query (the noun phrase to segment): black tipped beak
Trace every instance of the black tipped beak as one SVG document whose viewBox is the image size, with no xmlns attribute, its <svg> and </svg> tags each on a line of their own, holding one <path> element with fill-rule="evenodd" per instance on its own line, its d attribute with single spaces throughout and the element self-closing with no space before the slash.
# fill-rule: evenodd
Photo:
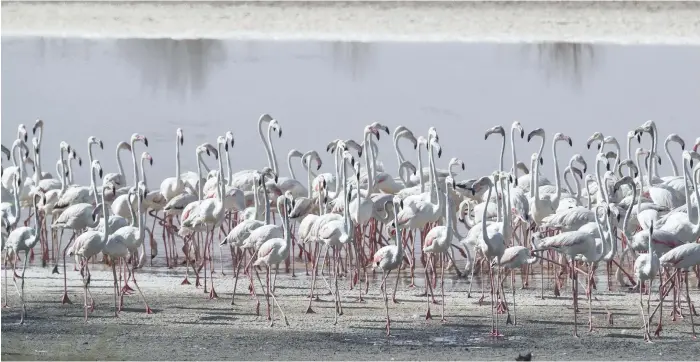
<svg viewBox="0 0 700 362">
<path fill-rule="evenodd" d="M 181 144 L 179 145 L 184 145 L 184 137 L 180 137 L 179 143 Z"/>
<path fill-rule="evenodd" d="M 587 167 L 584 167 L 583 169 L 583 173 L 586 173 L 587 171 Z"/>
<path fill-rule="evenodd" d="M 441 148 L 438 152 L 438 157 L 440 158 L 442 154 L 442 150 Z"/>
<path fill-rule="evenodd" d="M 209 157 L 211 155 L 209 150 L 207 148 L 206 152 Z"/>
<path fill-rule="evenodd" d="M 662 163 L 661 158 L 658 158 L 658 164 L 661 165 Z"/>
<path fill-rule="evenodd" d="M 278 136 L 281 137 L 282 137 L 282 129 L 280 129 L 278 133 Z"/>
<path fill-rule="evenodd" d="M 621 219 L 621 214 L 618 214 L 616 218 L 618 223 L 619 223 L 619 222 Z"/>
<path fill-rule="evenodd" d="M 473 197 L 476 193 L 476 192 L 475 188 L 471 187 L 473 188 L 467 188 L 467 190 L 471 191 Z"/>
<path fill-rule="evenodd" d="M 388 127 L 385 126 L 384 128 L 384 132 L 385 131 L 387 135 L 390 135 L 390 131 Z"/>
<path fill-rule="evenodd" d="M 153 260 L 156 256 L 157 255 L 151 255 L 151 260 Z"/>
<path fill-rule="evenodd" d="M 693 159 L 692 158 L 689 162 L 690 167 L 692 168 L 694 163 Z M 636 175 L 635 176 L 636 178 Z"/>
<path fill-rule="evenodd" d="M 641 133 L 637 134 L 637 137 L 638 143 L 641 143 Z"/>
<path fill-rule="evenodd" d="M 610 169 L 610 164 L 608 161 L 606 164 L 606 170 L 609 171 Z"/>
<path fill-rule="evenodd" d="M 233 138 L 232 138 L 230 143 L 230 147 L 234 147 L 235 142 Z"/>
<path fill-rule="evenodd" d="M 276 184 L 277 182 L 278 184 L 278 177 L 276 174 L 274 178 Z"/>
<path fill-rule="evenodd" d="M 540 165 L 543 165 L 543 159 L 541 156 L 539 159 Z"/>
<path fill-rule="evenodd" d="M 225 151 L 228 151 L 228 143 L 225 143 L 224 147 Z"/>
<path fill-rule="evenodd" d="M 28 140 L 28 134 L 25 133 L 24 137 L 24 141 L 27 142 Z"/>
<path fill-rule="evenodd" d="M 484 136 L 484 140 L 487 140 L 488 139 L 488 135 L 490 134 L 486 133 Z"/>
<path fill-rule="evenodd" d="M 589 143 L 587 143 L 587 149 L 590 149 L 591 144 Z"/>
<path fill-rule="evenodd" d="M 149 146 L 148 141 L 148 139 L 144 137 L 144 143 L 147 148 Z"/>
<path fill-rule="evenodd" d="M 602 144 L 598 144 L 597 147 L 598 150 L 600 150 L 602 146 Z"/>
<path fill-rule="evenodd" d="M 460 217 L 458 217 L 458 221 L 460 222 L 464 222 L 464 218 Z"/>
<path fill-rule="evenodd" d="M 67 148 L 67 153 L 70 154 L 71 152 L 71 148 L 70 144 Z"/>
<path fill-rule="evenodd" d="M 320 170 L 321 166 L 321 163 L 318 163 L 317 167 L 317 171 Z"/>
<path fill-rule="evenodd" d="M 79 166 L 82 166 L 82 159 L 80 158 L 79 157 L 78 162 Z"/>
<path fill-rule="evenodd" d="M 99 177 L 102 178 L 103 176 L 103 171 L 100 169 L 98 172 Z"/>
<path fill-rule="evenodd" d="M 572 146 L 572 141 L 569 137 L 568 142 L 569 146 Z"/>
<path fill-rule="evenodd" d="M 36 125 L 34 126 L 33 126 L 32 130 L 32 134 L 35 135 L 36 133 L 36 127 L 37 129 Z"/>
<path fill-rule="evenodd" d="M 404 208 L 404 203 L 403 198 L 400 202 L 400 206 L 399 204 L 400 208 L 404 209 L 402 208 Z"/>
<path fill-rule="evenodd" d="M 100 140 L 99 144 L 101 149 L 104 149 L 103 141 Z"/>
<path fill-rule="evenodd" d="M 465 170 L 465 166 L 463 162 L 462 165 L 461 164 L 462 167 L 463 172 Z"/>
<path fill-rule="evenodd" d="M 151 159 L 153 158 L 149 159 L 149 162 L 152 167 L 153 163 L 153 159 Z"/>
</svg>

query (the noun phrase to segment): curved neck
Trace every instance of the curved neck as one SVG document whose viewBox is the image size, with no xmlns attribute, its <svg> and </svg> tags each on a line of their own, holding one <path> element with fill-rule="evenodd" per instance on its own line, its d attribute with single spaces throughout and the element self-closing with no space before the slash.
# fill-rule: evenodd
<svg viewBox="0 0 700 362">
<path fill-rule="evenodd" d="M 312 200 L 313 195 L 312 190 L 313 186 L 312 185 L 312 177 L 311 166 L 310 161 L 311 163 L 311 157 L 308 157 L 307 175 L 307 197 Z"/>
<path fill-rule="evenodd" d="M 273 143 L 272 142 L 272 127 L 268 127 L 268 133 L 267 138 L 269 147 L 270 155 L 272 162 L 272 163 L 270 167 L 274 170 L 275 174 L 279 175 L 278 163 L 277 161 Z"/>
<path fill-rule="evenodd" d="M 270 216 L 271 212 L 270 211 L 270 204 L 269 197 L 265 180 L 265 176 L 261 174 L 262 182 L 262 186 L 264 199 L 265 207 L 265 224 L 269 224 L 271 223 Z"/>
<path fill-rule="evenodd" d="M 639 171 L 640 187 L 640 195 L 644 193 L 644 170 L 641 166 L 640 168 L 641 164 L 640 161 L 641 161 L 639 156 L 637 156 L 637 162 Z M 649 187 L 651 184 L 652 183 L 649 183 Z M 641 195 L 640 198 L 641 200 Z"/>
<path fill-rule="evenodd" d="M 530 175 L 529 180 L 530 189 L 529 192 L 529 196 L 530 198 L 534 198 L 535 192 L 536 179 L 535 178 L 535 172 L 539 170 L 537 170 L 537 165 L 539 158 L 539 157 L 531 159 Z"/>
<path fill-rule="evenodd" d="M 576 187 L 575 198 L 577 205 L 581 205 L 581 199 L 580 201 L 581 193 L 581 187 L 579 179 L 576 177 L 575 173 L 572 172 L 571 174 L 574 181 L 575 187 Z"/>
<path fill-rule="evenodd" d="M 504 189 L 503 182 L 506 184 L 504 193 L 503 197 L 504 211 L 504 219 L 503 234 L 506 239 L 510 235 L 511 235 L 510 231 L 511 227 L 511 205 L 510 188 L 510 184 L 507 180 L 501 179 L 502 183 L 501 188 Z"/>
<path fill-rule="evenodd" d="M 505 135 L 503 135 L 502 140 L 502 145 L 499 160 L 499 171 L 502 172 L 503 172 L 504 162 L 504 156 L 506 145 L 506 140 Z"/>
<path fill-rule="evenodd" d="M 197 172 L 198 176 L 197 181 L 198 191 L 197 189 L 198 195 L 198 200 L 201 201 L 203 196 L 203 185 L 201 167 L 202 169 L 202 158 L 201 153 L 197 152 L 196 151 L 197 165 Z"/>
<path fill-rule="evenodd" d="M 657 142 L 657 138 L 655 126 L 651 128 L 652 143 L 651 152 L 649 157 L 648 176 L 647 174 L 648 180 L 648 185 L 651 186 L 652 184 L 652 180 L 654 173 L 655 165 L 655 161 Z"/>
<path fill-rule="evenodd" d="M 222 145 L 220 142 L 218 145 L 218 150 L 220 157 L 218 157 L 218 170 L 217 181 L 218 199 L 222 204 L 223 202 L 224 193 L 223 170 L 223 161 L 221 156 L 222 154 Z"/>
<path fill-rule="evenodd" d="M 91 170 L 91 176 L 90 174 L 91 180 L 91 189 L 92 189 L 95 200 L 95 205 L 99 204 L 98 194 L 96 180 L 96 171 L 94 167 Z M 104 189 L 103 192 L 104 194 Z"/>
<path fill-rule="evenodd" d="M 423 172 L 422 151 L 422 146 L 421 148 L 419 144 L 418 151 L 418 168 L 417 173 L 419 177 L 420 188 L 420 192 L 421 194 L 425 192 L 425 183 L 423 177 Z"/>
<path fill-rule="evenodd" d="M 518 177 L 518 173 L 517 160 L 515 146 L 515 132 L 518 130 L 514 128 L 511 128 L 510 137 L 511 148 L 512 158 L 512 171 L 515 178 L 516 180 Z"/>
<path fill-rule="evenodd" d="M 345 187 L 341 183 L 341 178 L 344 177 L 344 170 L 341 170 L 341 167 L 345 168 L 345 164 L 342 159 L 342 155 L 340 149 L 336 149 L 334 153 L 335 164 L 336 174 L 336 180 L 335 197 L 339 197 L 342 187 Z"/>
<path fill-rule="evenodd" d="M 596 172 L 595 172 L 598 185 L 598 195 L 599 201 L 597 202 L 607 202 L 606 186 L 603 182 L 600 172 L 600 168 L 601 166 L 600 162 L 596 161 Z"/>
<path fill-rule="evenodd" d="M 137 224 L 137 216 L 136 212 L 133 207 L 132 202 L 132 195 L 135 195 L 130 193 L 127 196 L 127 200 L 128 200 L 127 204 L 130 214 L 132 218 L 131 222 L 131 226 L 136 226 Z M 140 198 L 141 197 L 137 195 L 136 197 Z"/>
<path fill-rule="evenodd" d="M 434 152 L 432 142 L 429 147 L 428 153 L 430 176 L 430 199 L 431 203 L 435 203 L 436 197 L 439 206 L 441 199 L 438 194 L 437 179 L 437 175 L 435 165 L 434 156 Z"/>
<path fill-rule="evenodd" d="M 535 198 L 535 202 L 539 200 L 539 185 L 540 165 L 539 161 L 541 157 L 544 148 L 545 142 L 545 138 L 546 137 L 542 136 L 541 144 L 538 152 L 535 167 L 533 173 L 535 174 L 531 178 L 531 180 L 534 176 L 533 189 L 534 187 L 533 193 L 533 197 Z M 558 186 L 558 180 L 557 182 L 557 188 Z M 556 159 L 555 161 L 554 160 L 556 166 Z"/>
<path fill-rule="evenodd" d="M 674 159 L 670 154 L 668 146 L 670 141 L 667 138 L 664 143 L 664 150 L 670 162 L 674 176 L 678 176 L 678 170 L 677 165 Z"/>
<path fill-rule="evenodd" d="M 628 137 L 627 140 L 627 159 L 632 159 L 632 140 L 635 138 L 633 137 Z"/>
<path fill-rule="evenodd" d="M 553 157 L 553 161 L 555 176 L 555 185 L 556 191 L 555 196 L 552 200 L 552 204 L 554 209 L 556 209 L 559 203 L 561 195 L 561 184 L 560 173 L 558 165 L 557 151 L 556 149 L 557 141 L 553 141 L 552 147 Z"/>
<path fill-rule="evenodd" d="M 576 194 L 575 193 L 567 176 L 567 175 L 571 175 L 573 174 L 570 168 L 571 167 L 568 167 L 564 169 L 563 176 L 563 181 L 567 188 L 568 192 L 572 195 Z"/>
<path fill-rule="evenodd" d="M 614 160 L 614 165 L 612 169 L 613 170 L 617 170 L 620 163 L 620 155 L 621 149 L 619 144 L 616 140 L 614 143 L 614 145 L 616 149 L 616 156 Z"/>
<path fill-rule="evenodd" d="M 178 186 L 181 182 L 181 171 L 180 150 L 180 146 L 179 137 L 176 137 L 176 146 L 175 150 L 176 166 L 175 170 L 176 176 L 175 174 L 176 179 L 176 183 Z"/>
<path fill-rule="evenodd" d="M 122 161 L 120 155 L 120 149 L 119 144 L 116 149 L 116 156 L 117 164 L 119 172 L 121 179 L 125 181 L 126 180 L 125 173 L 123 167 Z M 124 181 L 119 181 L 122 182 Z"/>
<path fill-rule="evenodd" d="M 93 159 L 93 149 L 94 143 L 90 141 L 88 141 L 88 164 L 90 164 L 91 166 Z"/>
<path fill-rule="evenodd" d="M 138 167 L 136 159 L 135 139 L 131 139 L 131 149 L 133 168 L 133 172 L 134 186 L 136 187 L 138 184 L 139 179 L 138 172 Z"/>
<path fill-rule="evenodd" d="M 598 231 L 602 241 L 602 246 L 603 244 L 602 250 L 599 251 L 599 250 L 596 244 L 595 248 L 595 255 L 594 260 L 598 260 L 604 255 L 605 247 L 605 234 L 598 216 L 597 215 L 597 209 L 596 211 L 595 220 Z M 607 216 L 603 216 L 606 217 L 607 219 Z"/>
<path fill-rule="evenodd" d="M 230 187 L 233 183 L 232 174 L 231 160 L 230 155 L 230 149 L 226 151 L 226 156 L 227 176 L 227 180 L 228 180 L 226 184 Z"/>
<path fill-rule="evenodd" d="M 488 214 L 488 207 L 484 207 L 482 217 L 481 223 L 482 231 L 482 236 L 488 248 L 490 238 L 488 234 L 487 226 L 486 222 Z M 488 190 L 486 199 L 488 203 L 489 198 L 490 199 L 492 192 L 493 187 L 491 185 Z"/>
<path fill-rule="evenodd" d="M 41 158 L 40 151 L 41 153 L 41 148 L 39 148 L 39 152 L 36 152 L 35 154 L 34 167 L 35 165 L 34 181 L 37 185 L 42 178 Z"/>
<path fill-rule="evenodd" d="M 258 123 L 258 129 L 259 135 L 265 149 L 269 167 L 273 168 L 274 171 L 274 169 L 272 157 L 268 143 L 264 136 L 263 127 L 264 120 L 261 118 Z"/>
<path fill-rule="evenodd" d="M 292 179 L 296 179 L 294 171 L 292 165 L 292 160 L 295 156 L 293 154 L 289 154 L 288 157 L 288 168 L 290 175 Z"/>
<path fill-rule="evenodd" d="M 104 197 L 104 190 L 103 188 L 102 197 L 102 207 L 104 222 L 104 226 L 103 243 L 106 243 L 108 239 L 109 233 L 108 220 L 109 222 L 109 211 L 105 202 Z M 94 226 L 91 227 L 96 227 L 99 222 L 99 218 L 95 218 Z"/>
<path fill-rule="evenodd" d="M 398 143 L 400 138 L 402 138 L 405 131 L 398 134 L 395 134 L 394 139 L 394 147 L 398 162 L 399 167 L 398 172 L 399 178 L 400 176 L 403 180 L 403 174 L 404 174 L 401 166 L 405 159 L 399 147 Z M 408 171 L 406 171 L 406 174 L 408 174 Z M 397 230 L 397 234 L 398 236 L 398 232 Z"/>
<path fill-rule="evenodd" d="M 447 235 L 447 242 L 450 244 L 454 234 L 452 220 L 454 214 L 452 211 L 449 188 L 449 184 L 445 184 L 445 223 Z"/>
<path fill-rule="evenodd" d="M 65 160 L 63 155 L 63 151 L 61 148 L 60 155 L 60 160 L 61 170 L 59 175 L 61 180 L 62 185 L 60 194 L 62 195 L 65 191 L 67 189 L 66 170 Z M 57 166 L 57 171 L 58 169 L 58 164 Z"/>
<path fill-rule="evenodd" d="M 689 221 L 694 224 L 692 230 L 693 236 L 694 234 L 692 241 L 700 237 L 700 192 L 698 189 L 698 183 L 696 182 L 695 175 L 691 175 L 691 182 L 693 183 L 695 195 L 698 202 L 698 211 L 694 216 L 692 209 L 692 203 L 690 202 L 687 203 Z M 688 171 L 689 177 L 691 171 Z M 692 219 L 695 218 L 695 221 Z"/>
<path fill-rule="evenodd" d="M 364 137 L 364 142 L 365 162 L 367 169 L 367 189 L 369 194 L 373 188 L 374 184 L 374 176 L 372 172 L 371 164 L 372 160 L 372 156 L 371 151 L 372 153 L 371 140 L 371 132 L 365 132 Z M 358 194 L 360 186 L 358 182 Z"/>
<path fill-rule="evenodd" d="M 11 228 L 15 228 L 19 222 L 21 215 L 21 211 L 22 207 L 21 207 L 19 198 L 20 194 L 20 189 L 17 184 L 18 180 L 14 179 L 12 183 L 13 187 L 14 195 L 13 194 L 14 202 L 14 213 L 13 218 L 10 223 Z"/>
</svg>

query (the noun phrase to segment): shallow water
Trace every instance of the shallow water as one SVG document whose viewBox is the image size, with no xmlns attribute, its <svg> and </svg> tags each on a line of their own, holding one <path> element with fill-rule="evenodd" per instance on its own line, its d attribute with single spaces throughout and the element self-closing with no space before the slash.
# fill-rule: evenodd
<svg viewBox="0 0 700 362">
<path fill-rule="evenodd" d="M 520 120 L 527 133 L 538 126 L 546 129 L 550 138 L 556 131 L 572 136 L 575 147 L 559 146 L 561 164 L 577 151 L 592 163 L 595 151 L 584 148 L 585 139 L 596 130 L 616 136 L 624 148 L 626 131 L 650 119 L 656 120 L 662 137 L 674 131 L 691 143 L 700 133 L 697 99 L 700 89 L 700 46 L 627 46 L 576 44 L 509 44 L 301 42 L 146 39 L 98 40 L 47 38 L 2 38 L 2 144 L 11 145 L 19 122 L 30 127 L 37 117 L 46 121 L 42 168 L 55 174 L 58 144 L 63 139 L 76 147 L 83 159 L 87 159 L 86 140 L 92 134 L 105 141 L 105 150 L 95 152 L 107 172 L 116 172 L 114 146 L 135 132 L 146 134 L 155 163 L 148 171 L 151 189 L 174 172 L 173 152 L 176 127 L 185 129 L 182 169 L 195 170 L 195 157 L 191 152 L 200 142 L 215 142 L 215 137 L 231 129 L 236 139 L 233 155 L 233 169 L 260 168 L 266 161 L 256 129 L 258 115 L 268 112 L 278 119 L 284 131 L 281 139 L 273 139 L 283 176 L 287 176 L 286 154 L 290 148 L 319 150 L 326 163 L 323 170 L 330 170 L 331 157 L 323 151 L 329 139 L 351 137 L 360 141 L 363 126 L 377 120 L 392 128 L 403 123 L 418 135 L 426 133 L 429 126 L 436 126 L 445 153 L 436 166 L 445 168 L 450 157 L 461 157 L 468 168 L 458 179 L 491 173 L 498 165 L 499 139 L 484 141 L 483 131 L 500 123 L 507 128 L 513 120 Z M 391 173 L 396 173 L 397 164 L 389 137 L 382 137 L 380 159 Z M 528 163 L 530 154 L 540 145 L 517 139 L 518 158 Z M 76 182 L 88 183 L 87 167 L 83 167 L 76 176 Z M 400 146 L 410 160 L 415 160 L 414 151 L 402 141 Z M 551 157 L 545 157 L 544 174 L 551 178 Z M 659 168 L 662 175 L 669 174 L 668 161 Z M 131 161 L 123 161 L 129 179 Z M 299 179 L 304 178 L 298 164 L 294 164 Z M 678 159 L 680 151 L 672 144 L 672 152 Z"/>
</svg>

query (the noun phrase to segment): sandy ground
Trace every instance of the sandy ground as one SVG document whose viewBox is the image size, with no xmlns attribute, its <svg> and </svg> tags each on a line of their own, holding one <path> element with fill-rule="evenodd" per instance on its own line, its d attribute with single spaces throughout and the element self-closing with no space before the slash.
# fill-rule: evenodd
<svg viewBox="0 0 700 362">
<path fill-rule="evenodd" d="M 465 41 L 548 41 L 642 43 L 700 43 L 700 3 L 696 2 L 508 2 L 373 2 L 364 1 L 328 2 L 198 2 L 194 1 L 174 3 L 166 1 L 145 3 L 98 1 L 79 3 L 37 2 L 16 2 L 2 1 L 2 35 L 16 35 L 120 37 L 169 37 L 246 38 L 378 40 Z"/>
<path fill-rule="evenodd" d="M 125 310 L 115 319 L 113 312 L 112 275 L 102 266 L 94 266 L 91 285 L 97 307 L 87 323 L 83 323 L 83 294 L 77 272 L 69 271 L 69 295 L 74 304 L 61 306 L 62 276 L 49 274 L 51 270 L 33 266 L 27 270 L 26 293 L 28 304 L 28 319 L 24 325 L 19 325 L 19 299 L 10 282 L 10 308 L 2 311 L 2 359 L 66 359 L 137 359 L 148 360 L 219 359 L 362 360 L 379 359 L 443 360 L 491 359 L 512 360 L 520 353 L 532 352 L 535 360 L 606 359 L 646 360 L 652 359 L 691 360 L 697 358 L 700 342 L 691 340 L 688 314 L 677 322 L 671 322 L 667 315 L 662 337 L 649 344 L 643 343 L 637 293 L 600 291 L 595 294 L 613 312 L 614 325 L 607 325 L 607 315 L 598 303 L 593 304 L 594 332 L 587 332 L 587 303 L 582 299 L 578 317 L 580 339 L 572 338 L 572 314 L 570 289 L 565 289 L 561 297 L 554 298 L 550 289 L 545 291 L 545 300 L 539 298 L 539 282 L 535 280 L 528 290 L 517 290 L 518 325 L 501 328 L 506 337 L 495 339 L 489 336 L 490 320 L 488 305 L 478 306 L 479 285 L 475 282 L 473 297 L 467 298 L 468 282 L 451 276 L 445 282 L 446 306 L 446 322 L 440 322 L 440 305 L 432 305 L 433 320 L 425 321 L 426 300 L 402 278 L 397 297 L 399 304 L 389 303 L 393 335 L 387 338 L 384 334 L 384 308 L 376 282 L 372 282 L 365 303 L 357 302 L 358 290 L 348 291 L 348 279 L 339 280 L 344 311 L 337 325 L 333 325 L 332 295 L 321 295 L 322 301 L 314 302 L 316 314 L 305 314 L 309 282 L 302 269 L 295 278 L 283 273 L 278 279 L 277 296 L 288 317 L 290 326 L 286 327 L 276 312 L 276 326 L 270 327 L 265 316 L 265 302 L 262 298 L 261 317 L 256 317 L 254 299 L 243 290 L 248 284 L 244 281 L 239 285 L 235 306 L 230 305 L 233 278 L 229 270 L 224 277 L 217 273 L 215 279 L 219 300 L 209 300 L 201 288 L 180 285 L 183 270 L 175 271 L 157 267 L 143 270 L 139 276 L 140 284 L 156 314 L 146 315 L 137 294 L 125 297 Z M 700 293 L 692 287 L 691 297 L 697 299 Z M 668 314 L 670 305 L 664 305 L 664 314 Z M 601 289 L 605 289 L 603 280 L 598 280 Z M 499 317 L 503 327 L 504 316 Z"/>
</svg>

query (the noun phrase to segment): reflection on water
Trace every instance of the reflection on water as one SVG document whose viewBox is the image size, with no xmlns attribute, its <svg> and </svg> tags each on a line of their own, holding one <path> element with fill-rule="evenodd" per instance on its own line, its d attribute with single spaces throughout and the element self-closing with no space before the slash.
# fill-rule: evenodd
<svg viewBox="0 0 700 362">
<path fill-rule="evenodd" d="M 95 153 L 106 170 L 115 171 L 114 147 L 136 131 L 149 136 L 149 151 L 156 161 L 148 173 L 154 183 L 174 174 L 174 131 L 181 126 L 186 134 L 181 167 L 185 170 L 196 170 L 195 145 L 231 130 L 237 138 L 231 161 L 234 170 L 257 168 L 266 163 L 265 151 L 257 135 L 256 121 L 263 112 L 277 117 L 284 130 L 283 137 L 274 140 L 282 175 L 287 176 L 286 153 L 292 148 L 320 151 L 326 173 L 333 167 L 332 155 L 323 152 L 329 139 L 358 137 L 364 125 L 377 120 L 393 128 L 401 123 L 421 135 L 432 125 L 440 131 L 445 156 L 436 165 L 444 169 L 451 156 L 463 158 L 468 166 L 458 179 L 490 174 L 497 165 L 498 143 L 483 141 L 483 131 L 497 124 L 508 125 L 517 118 L 528 131 L 541 126 L 551 135 L 558 131 L 573 137 L 574 147 L 559 149 L 561 161 L 578 152 L 591 164 L 595 155 L 579 145 L 596 130 L 623 139 L 629 129 L 649 119 L 657 120 L 661 140 L 673 132 L 686 135 L 689 143 L 700 133 L 700 123 L 687 121 L 697 118 L 697 96 L 700 92 L 700 46 L 627 46 L 554 43 L 529 45 L 496 44 L 359 42 L 192 40 L 154 39 L 58 39 L 2 37 L 2 130 L 2 144 L 11 145 L 19 122 L 29 125 L 40 116 L 46 123 L 44 170 L 53 170 L 59 143 L 64 140 L 86 152 L 85 141 L 91 134 L 103 139 L 106 149 Z M 397 169 L 390 137 L 381 137 L 378 160 L 389 170 Z M 518 154 L 525 162 L 540 144 L 517 140 Z M 89 171 L 84 166 L 76 175 L 76 182 L 89 183 Z M 546 158 L 541 171 L 552 180 L 551 159 Z M 415 163 L 416 153 L 404 149 L 404 154 Z M 669 173 L 667 162 L 658 171 Z M 125 164 L 128 178 L 132 168 Z"/>
<path fill-rule="evenodd" d="M 333 62 L 333 68 L 349 72 L 353 80 L 357 80 L 361 78 L 366 70 L 371 64 L 374 53 L 374 46 L 372 43 L 355 41 L 334 41 L 329 44 Z"/>
<path fill-rule="evenodd" d="M 167 38 L 159 39 L 124 39 L 116 40 L 116 47 L 121 57 L 138 70 L 143 84 L 151 88 L 154 92 L 162 88 L 181 95 L 198 93 L 206 86 L 212 67 L 223 65 L 227 58 L 227 52 L 221 40 L 211 39 L 183 39 L 179 40 Z"/>
<path fill-rule="evenodd" d="M 573 43 L 561 42 L 554 42 L 550 43 L 542 43 L 536 45 L 539 65 L 547 78 L 559 77 L 571 81 L 574 85 L 579 86 L 586 72 L 591 70 L 595 65 L 596 46 L 589 44 Z"/>
</svg>

